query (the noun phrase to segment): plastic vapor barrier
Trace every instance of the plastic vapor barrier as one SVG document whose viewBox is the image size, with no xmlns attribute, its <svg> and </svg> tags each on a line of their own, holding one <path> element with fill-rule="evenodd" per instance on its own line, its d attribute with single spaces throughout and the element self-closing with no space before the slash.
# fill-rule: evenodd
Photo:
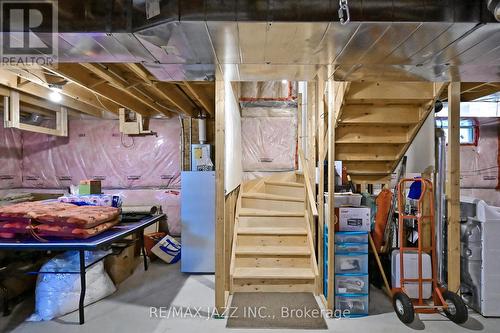
<svg viewBox="0 0 500 333">
<path fill-rule="evenodd" d="M 21 133 L 18 129 L 3 128 L 3 118 L 0 117 L 0 189 L 20 187 L 22 183 L 21 161 L 22 153 L 22 140 Z"/>
<path fill-rule="evenodd" d="M 477 129 L 479 133 L 477 145 L 462 145 L 460 150 L 461 188 L 496 188 L 498 183 L 498 122 L 497 118 L 477 118 L 478 124 Z"/>
<path fill-rule="evenodd" d="M 100 179 L 104 188 L 165 187 L 174 187 L 179 186 L 180 178 L 179 166 L 180 152 L 180 125 L 177 119 L 165 120 L 161 119 L 151 120 L 150 127 L 157 135 L 134 137 L 123 135 L 119 132 L 119 123 L 115 120 L 69 120 L 69 137 L 58 137 L 29 132 L 23 132 L 23 187 L 50 188 L 59 188 L 78 183 L 82 179 Z"/>
<path fill-rule="evenodd" d="M 159 189 L 143 189 L 129 190 L 123 189 L 125 190 L 103 190 L 107 194 L 120 195 L 124 206 L 145 206 L 154 204 L 162 206 L 162 210 L 167 216 L 168 229 L 170 234 L 176 236 L 181 234 L 180 211 L 180 190 L 174 189 L 161 190 Z"/>
<path fill-rule="evenodd" d="M 244 172 L 255 171 L 281 171 L 294 170 L 295 164 L 297 127 L 297 108 L 274 108 L 251 107 L 242 109 L 242 163 Z"/>
</svg>

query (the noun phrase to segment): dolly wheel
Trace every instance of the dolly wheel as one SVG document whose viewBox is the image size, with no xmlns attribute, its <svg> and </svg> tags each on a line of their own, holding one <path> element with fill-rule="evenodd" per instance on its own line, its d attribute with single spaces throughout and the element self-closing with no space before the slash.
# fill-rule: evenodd
<svg viewBox="0 0 500 333">
<path fill-rule="evenodd" d="M 448 307 L 444 312 L 447 317 L 452 321 L 458 324 L 462 324 L 466 322 L 468 318 L 468 311 L 466 306 L 461 297 L 454 293 L 447 290 L 443 292 L 443 297 L 448 306 Z"/>
<path fill-rule="evenodd" d="M 397 292 L 393 297 L 393 307 L 398 317 L 403 323 L 408 324 L 412 323 L 414 321 L 415 313 L 411 299 L 403 292 Z"/>
</svg>

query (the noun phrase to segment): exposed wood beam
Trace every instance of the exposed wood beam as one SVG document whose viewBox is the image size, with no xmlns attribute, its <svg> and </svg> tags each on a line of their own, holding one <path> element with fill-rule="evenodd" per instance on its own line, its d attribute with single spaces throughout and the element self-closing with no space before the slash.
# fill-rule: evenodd
<svg viewBox="0 0 500 333">
<path fill-rule="evenodd" d="M 329 161 L 327 170 L 328 178 L 328 190 L 330 194 L 327 200 L 328 208 L 329 212 L 326 224 L 328 227 L 328 251 L 327 255 L 328 267 L 328 280 L 327 285 L 328 289 L 327 296 L 327 310 L 333 310 L 335 302 L 334 299 L 334 287 L 335 247 L 334 233 L 335 219 L 335 201 L 333 193 L 335 192 L 335 172 L 334 168 L 335 152 L 336 110 L 336 98 L 334 88 L 334 82 L 330 79 L 327 84 L 328 94 L 328 123 L 327 127 L 328 133 L 328 161 Z"/>
<path fill-rule="evenodd" d="M 194 117 L 198 117 L 199 113 L 195 105 L 190 102 L 184 94 L 178 87 L 168 83 L 162 82 L 157 82 L 152 85 L 164 98 L 177 107 L 182 111 L 188 115 Z"/>
<path fill-rule="evenodd" d="M 500 82 L 483 82 L 481 83 L 461 83 L 461 101 L 464 102 L 472 101 L 476 99 L 490 95 L 500 91 Z M 441 95 L 440 98 L 443 101 L 448 101 L 448 93 L 446 89 Z"/>
<path fill-rule="evenodd" d="M 215 153 L 216 201 L 216 215 L 215 238 L 215 307 L 222 314 L 226 306 L 226 300 L 225 296 L 227 287 L 225 281 L 226 268 L 225 251 L 225 189 L 224 176 L 225 154 L 225 94 L 228 93 L 225 88 L 225 83 L 221 72 L 217 70 L 216 77 L 216 83 L 215 94 L 216 98 L 215 131 Z"/>
<path fill-rule="evenodd" d="M 319 278 L 317 279 L 319 283 L 317 287 L 319 294 L 323 294 L 322 287 L 324 279 L 323 260 L 323 251 L 324 247 L 323 238 L 325 221 L 324 220 L 324 177 L 325 173 L 324 162 L 324 152 L 325 150 L 323 138 L 324 138 L 325 126 L 324 118 L 325 114 L 324 91 L 325 83 L 322 78 L 317 78 L 317 114 L 318 124 L 317 128 L 318 146 L 318 154 L 319 158 L 318 162 L 319 176 L 318 193 L 319 191 L 317 202 L 318 200 L 318 242 L 317 246 Z"/>
<path fill-rule="evenodd" d="M 448 163 L 446 173 L 446 182 L 448 225 L 448 252 L 448 289 L 453 292 L 458 292 L 460 285 L 460 82 L 451 82 L 448 88 L 448 143 L 447 156 Z"/>
<path fill-rule="evenodd" d="M 92 77 L 90 72 L 86 71 L 83 71 L 81 66 L 73 64 L 64 64 L 60 63 L 57 68 L 45 67 L 48 71 L 56 74 L 77 85 L 88 90 L 97 95 L 102 99 L 107 99 L 120 106 L 128 109 L 145 116 L 149 116 L 157 113 L 157 111 L 149 107 L 135 98 L 124 93 L 121 90 L 109 85 L 100 85 L 90 89 L 90 86 L 101 80 L 100 78 Z"/>
<path fill-rule="evenodd" d="M 0 84 L 8 88 L 16 90 L 26 95 L 31 96 L 32 102 L 37 104 L 35 105 L 45 105 L 44 108 L 53 109 L 50 105 L 56 104 L 49 102 L 49 95 L 51 94 L 52 90 L 46 86 L 37 83 L 18 85 L 17 74 L 0 68 Z M 59 104 L 71 109 L 97 117 L 101 117 L 105 108 L 96 101 L 96 97 L 91 98 L 88 96 L 80 95 L 70 87 L 64 86 L 60 94 L 64 95 L 62 100 Z M 41 99 L 38 101 L 33 101 L 34 96 Z"/>
<path fill-rule="evenodd" d="M 182 81 L 185 86 L 194 97 L 198 100 L 205 110 L 207 112 L 211 115 L 213 116 L 215 112 L 215 107 L 214 102 L 210 100 L 208 96 L 203 92 L 196 89 L 194 84 L 190 84 L 190 83 L 186 81 Z"/>
<path fill-rule="evenodd" d="M 79 64 L 90 72 L 96 75 L 100 78 L 105 80 L 109 84 L 119 90 L 155 111 L 170 117 L 174 114 L 164 108 L 153 102 L 146 100 L 144 94 L 141 96 L 133 92 L 132 89 L 134 85 L 123 77 L 119 77 L 109 70 L 106 66 L 98 64 L 84 63 Z M 98 89 L 98 86 L 94 86 L 94 89 Z"/>
<path fill-rule="evenodd" d="M 199 116 L 195 109 L 195 105 L 190 102 L 186 97 L 181 95 L 179 89 L 170 83 L 165 83 L 154 81 L 150 79 L 148 74 L 142 69 L 140 65 L 132 63 L 128 63 L 123 65 L 138 77 L 145 84 L 155 93 L 170 103 L 181 112 L 182 112 L 189 116 L 195 117 Z"/>
</svg>

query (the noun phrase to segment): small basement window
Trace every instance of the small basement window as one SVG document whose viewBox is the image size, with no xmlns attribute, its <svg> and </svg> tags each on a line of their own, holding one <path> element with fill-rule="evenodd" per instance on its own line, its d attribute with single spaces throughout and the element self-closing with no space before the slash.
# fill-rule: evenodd
<svg viewBox="0 0 500 333">
<path fill-rule="evenodd" d="M 460 118 L 460 145 L 477 145 L 477 141 L 479 134 L 478 130 L 478 126 L 474 118 Z M 446 143 L 448 143 L 448 118 L 436 118 L 436 127 L 444 130 L 446 138 Z"/>
</svg>

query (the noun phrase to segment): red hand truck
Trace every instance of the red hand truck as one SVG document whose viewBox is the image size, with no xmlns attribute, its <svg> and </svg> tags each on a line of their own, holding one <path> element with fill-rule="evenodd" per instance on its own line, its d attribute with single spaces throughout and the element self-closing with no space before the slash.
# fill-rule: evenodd
<svg viewBox="0 0 500 333">
<path fill-rule="evenodd" d="M 437 276 L 436 245 L 434 215 L 434 196 L 432 183 L 429 179 L 419 178 L 413 179 L 402 179 L 398 184 L 398 204 L 399 218 L 398 222 L 399 228 L 399 240 L 400 288 L 392 287 L 393 301 L 394 310 L 401 321 L 406 324 L 413 322 L 416 313 L 434 313 L 443 312 L 452 321 L 459 324 L 464 323 L 468 318 L 468 311 L 466 306 L 460 296 L 438 285 Z M 406 183 L 420 182 L 420 196 L 417 200 L 417 209 L 415 214 L 405 212 L 406 195 Z M 416 221 L 418 236 L 417 247 L 408 247 L 404 246 L 405 234 L 405 220 L 411 220 Z M 405 253 L 417 253 L 418 274 L 418 278 L 405 278 L 404 261 Z M 424 252 L 429 254 L 431 259 L 432 278 L 423 278 L 423 261 L 422 257 Z M 424 222 L 430 224 L 431 247 L 423 247 L 422 240 Z M 405 289 L 405 283 L 417 283 L 418 287 L 418 298 L 411 299 Z M 428 283 L 432 282 L 432 295 L 430 299 L 423 299 L 423 293 L 424 283 Z M 424 215 L 423 205 L 426 200 L 429 205 L 428 215 Z"/>
</svg>

